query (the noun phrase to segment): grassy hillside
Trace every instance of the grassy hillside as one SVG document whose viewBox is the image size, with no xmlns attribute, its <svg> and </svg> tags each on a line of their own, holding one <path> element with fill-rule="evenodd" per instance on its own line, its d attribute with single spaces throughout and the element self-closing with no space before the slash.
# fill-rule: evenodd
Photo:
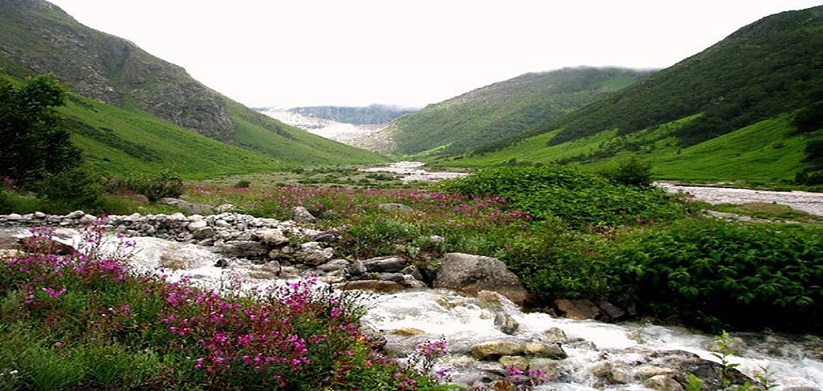
<svg viewBox="0 0 823 391">
<path fill-rule="evenodd" d="M 192 79 L 184 69 L 153 56 L 126 40 L 83 26 L 57 7 L 43 0 L 11 0 L 0 2 L 0 66 L 3 72 L 18 78 L 38 73 L 53 73 L 75 93 L 72 104 L 64 109 L 78 142 L 96 165 L 114 170 L 132 171 L 155 166 L 168 166 L 193 175 L 205 175 L 209 173 L 250 171 L 302 164 L 344 164 L 384 162 L 386 159 L 374 153 L 337 143 L 284 124 L 247 108 Z M 203 140 L 202 136 L 219 141 L 224 145 Z"/>
<path fill-rule="evenodd" d="M 683 127 L 676 135 L 681 146 L 692 145 L 798 108 L 823 99 L 823 18 L 823 6 L 806 10 L 785 12 L 768 17 L 742 28 L 719 43 L 622 91 L 594 104 L 579 112 L 551 121 L 529 133 L 533 135 L 563 129 L 551 143 L 558 144 L 616 127 L 618 134 L 627 134 L 670 122 L 691 115 L 702 113 L 702 117 Z"/>
<path fill-rule="evenodd" d="M 437 104 L 431 105 L 417 112 L 401 117 L 387 131 L 396 143 L 392 152 L 404 155 L 431 153 L 440 155 L 466 152 L 486 144 L 517 136 L 530 129 L 551 119 L 575 110 L 622 88 L 647 75 L 649 72 L 615 68 L 594 68 L 583 67 L 563 69 L 544 73 L 531 73 L 481 88 Z"/>
<path fill-rule="evenodd" d="M 573 113 L 557 118 L 531 130 L 523 136 L 487 145 L 469 156 L 442 160 L 440 164 L 474 166 L 519 161 L 579 163 L 597 168 L 610 164 L 613 158 L 628 154 L 637 154 L 655 164 L 657 177 L 706 181 L 715 180 L 787 181 L 808 165 L 806 146 L 821 141 L 821 131 L 800 133 L 795 130 L 791 120 L 798 112 L 820 104 L 823 99 L 823 13 L 823 6 L 806 10 L 786 12 L 770 16 L 741 29 L 717 44 L 700 53 Z"/>
<path fill-rule="evenodd" d="M 702 143 L 687 147 L 678 146 L 677 132 L 700 117 L 694 116 L 685 118 L 654 128 L 621 136 L 613 129 L 560 144 L 547 145 L 560 133 L 556 131 L 524 139 L 503 150 L 475 155 L 437 160 L 436 164 L 444 166 L 477 167 L 523 163 L 542 163 L 557 162 L 582 165 L 593 170 L 609 167 L 622 156 L 636 155 L 653 164 L 655 178 L 660 179 L 671 179 L 701 181 L 732 180 L 755 182 L 774 182 L 791 180 L 803 167 L 802 161 L 806 144 L 811 140 L 823 140 L 823 130 L 805 134 L 796 134 L 791 123 L 792 115 L 787 114 L 765 120 Z"/>
</svg>

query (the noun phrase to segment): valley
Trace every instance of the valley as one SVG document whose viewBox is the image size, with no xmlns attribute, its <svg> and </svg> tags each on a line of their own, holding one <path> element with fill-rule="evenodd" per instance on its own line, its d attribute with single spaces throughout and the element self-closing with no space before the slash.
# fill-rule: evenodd
<svg viewBox="0 0 823 391">
<path fill-rule="evenodd" d="M 0 289 L 0 390 L 158 389 L 409 390 L 746 390 L 819 391 L 823 380 L 823 106 L 823 6 L 775 14 L 743 26 L 723 40 L 663 70 L 578 66 L 524 74 L 483 86 L 420 109 L 383 105 L 249 108 L 194 79 L 184 68 L 154 56 L 130 41 L 88 27 L 46 0 L 0 0 Z"/>
</svg>

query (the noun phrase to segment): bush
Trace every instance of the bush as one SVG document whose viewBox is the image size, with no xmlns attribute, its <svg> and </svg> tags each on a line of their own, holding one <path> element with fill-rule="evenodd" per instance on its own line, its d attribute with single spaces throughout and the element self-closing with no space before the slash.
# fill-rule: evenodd
<svg viewBox="0 0 823 391">
<path fill-rule="evenodd" d="M 241 180 L 239 181 L 232 186 L 235 188 L 248 188 L 251 186 L 251 182 L 247 180 Z"/>
<path fill-rule="evenodd" d="M 823 101 L 818 101 L 800 110 L 795 116 L 792 121 L 792 124 L 798 132 L 804 133 L 811 132 L 823 128 Z"/>
<path fill-rule="evenodd" d="M 143 174 L 136 174 L 123 178 L 117 178 L 111 179 L 106 183 L 105 187 L 108 192 L 127 190 L 143 195 L 150 201 L 154 202 L 167 197 L 176 198 L 183 194 L 183 180 L 177 175 L 169 170 L 165 170 L 158 173 L 149 175 Z"/>
<path fill-rule="evenodd" d="M 55 174 L 46 175 L 38 184 L 38 196 L 46 200 L 48 208 L 53 212 L 57 213 L 80 209 L 95 211 L 99 209 L 102 192 L 98 176 L 80 168 L 75 168 Z"/>
<path fill-rule="evenodd" d="M 623 286 L 615 289 L 627 301 L 636 303 L 641 311 L 649 311 L 661 317 L 676 315 L 688 323 L 719 327 L 728 326 L 752 329 L 766 327 L 819 332 L 823 329 L 823 291 L 820 286 L 823 276 L 823 247 L 819 235 L 783 225 L 757 225 L 727 222 L 720 220 L 698 220 L 691 219 L 681 221 L 668 228 L 640 235 L 626 245 L 615 260 Z"/>
<path fill-rule="evenodd" d="M 606 170 L 600 174 L 613 183 L 631 186 L 644 187 L 649 187 L 652 183 L 651 173 L 652 169 L 651 164 L 640 159 L 634 156 L 632 156 L 619 162 L 617 168 L 610 170 Z"/>
<path fill-rule="evenodd" d="M 510 202 L 511 208 L 523 211 L 536 218 L 543 219 L 558 217 L 573 228 L 583 228 L 587 226 L 613 226 L 658 221 L 668 221 L 681 217 L 688 211 L 686 205 L 672 200 L 665 190 L 613 184 L 599 176 L 581 172 L 575 169 L 559 166 L 544 167 L 508 167 L 483 170 L 468 177 L 445 182 L 441 187 L 446 191 L 454 191 L 468 196 L 489 195 L 499 196 Z"/>
</svg>

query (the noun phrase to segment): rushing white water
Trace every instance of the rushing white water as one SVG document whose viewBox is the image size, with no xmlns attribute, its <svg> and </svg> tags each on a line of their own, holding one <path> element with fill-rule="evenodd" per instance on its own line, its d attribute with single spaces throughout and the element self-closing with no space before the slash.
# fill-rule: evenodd
<svg viewBox="0 0 823 391">
<path fill-rule="evenodd" d="M 434 369 L 449 368 L 453 382 L 468 385 L 489 376 L 485 370 L 492 364 L 476 362 L 467 353 L 474 344 L 491 341 L 541 342 L 550 340 L 545 332 L 550 329 L 562 330 L 566 337 L 562 345 L 569 357 L 558 361 L 550 382 L 535 389 L 542 390 L 647 390 L 637 373 L 649 363 L 649 357 L 658 352 L 679 350 L 694 353 L 704 359 L 718 361 L 709 350 L 714 337 L 687 329 L 635 323 L 613 324 L 557 318 L 541 313 L 524 313 L 515 305 L 499 295 L 494 302 L 465 296 L 446 290 L 427 289 L 387 295 L 374 295 L 365 304 L 370 308 L 362 323 L 384 332 L 388 341 L 387 350 L 401 356 L 411 352 L 417 344 L 426 340 L 446 339 L 450 347 L 450 354 L 439 361 Z M 138 237 L 127 239 L 133 242 L 135 250 L 129 260 L 136 271 L 161 273 L 172 282 L 187 277 L 194 284 L 214 289 L 233 279 L 241 279 L 246 287 L 267 287 L 278 282 L 264 265 L 236 262 L 224 269 L 213 266 L 220 257 L 208 248 L 153 238 Z M 820 387 L 823 383 L 823 342 L 820 337 L 786 337 L 773 334 L 757 333 L 738 335 L 743 341 L 738 355 L 730 356 L 730 361 L 739 365 L 738 370 L 751 377 L 763 373 L 761 368 L 768 368 L 779 390 L 791 387 Z M 626 375 L 626 382 L 618 384 L 601 382 L 595 374 L 606 364 Z M 511 335 L 504 334 L 493 324 L 496 313 L 506 313 L 519 323 L 519 328 Z M 75 245 L 79 243 L 79 233 L 73 230 L 56 230 L 59 240 Z M 110 238 L 105 249 L 113 251 L 121 244 L 119 239 Z M 25 230 L 4 230 L 3 234 L 25 235 Z M 402 334 L 398 330 L 415 330 Z"/>
</svg>

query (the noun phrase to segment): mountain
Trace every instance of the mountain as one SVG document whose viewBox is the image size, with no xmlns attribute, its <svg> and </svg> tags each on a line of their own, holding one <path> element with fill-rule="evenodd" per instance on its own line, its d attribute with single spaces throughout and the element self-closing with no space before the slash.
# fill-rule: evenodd
<svg viewBox="0 0 823 391">
<path fill-rule="evenodd" d="M 118 123 L 114 118 L 101 118 L 109 115 L 118 116 L 128 112 L 151 126 L 164 122 L 162 127 L 201 135 L 229 146 L 239 147 L 254 154 L 262 154 L 282 164 L 370 163 L 384 161 L 380 156 L 315 136 L 260 114 L 212 90 L 195 80 L 182 68 L 150 55 L 129 41 L 83 26 L 57 6 L 42 0 L 1 0 L 0 5 L 0 66 L 6 74 L 19 78 L 36 73 L 53 73 L 75 93 L 108 106 L 96 113 L 101 117 L 95 119 L 80 111 L 88 102 L 82 98 L 76 98 L 79 106 L 69 105 L 65 113 L 79 138 L 96 138 L 98 145 L 113 144 L 112 138 L 118 138 L 117 145 L 136 144 L 147 150 L 162 148 L 159 144 L 144 145 L 141 131 L 152 131 L 148 127 L 132 126 L 128 129 L 94 124 Z M 103 148 L 94 148 L 87 152 L 91 161 L 104 161 Z M 190 137 L 170 137 L 168 142 L 183 142 Z M 192 151 L 207 156 L 211 149 Z M 182 151 L 196 146 L 192 145 L 179 145 Z M 199 142 L 200 147 L 214 143 Z"/>
<path fill-rule="evenodd" d="M 416 111 L 417 109 L 386 105 L 375 104 L 363 107 L 327 106 L 300 107 L 292 108 L 288 111 L 309 117 L 329 120 L 341 123 L 345 123 L 357 125 L 384 125 L 393 121 L 403 115 Z"/>
<path fill-rule="evenodd" d="M 582 107 L 647 76 L 652 72 L 617 68 L 578 67 L 542 73 L 531 73 L 483 87 L 399 118 L 386 131 L 394 142 L 390 152 L 403 155 L 434 153 L 438 155 L 463 153 L 484 145 L 519 135 L 549 120 Z"/>
<path fill-rule="evenodd" d="M 539 162 L 580 162 L 585 164 L 604 165 L 615 156 L 638 153 L 654 163 L 660 178 L 714 180 L 718 179 L 787 180 L 804 168 L 803 160 L 811 159 L 807 146 L 821 138 L 821 131 L 798 132 L 793 124 L 794 114 L 823 101 L 823 5 L 805 10 L 784 12 L 764 18 L 740 29 L 723 40 L 703 51 L 582 109 L 549 121 L 518 137 L 488 145 L 477 154 L 443 164 L 468 165 L 495 164 L 513 160 Z"/>
</svg>

